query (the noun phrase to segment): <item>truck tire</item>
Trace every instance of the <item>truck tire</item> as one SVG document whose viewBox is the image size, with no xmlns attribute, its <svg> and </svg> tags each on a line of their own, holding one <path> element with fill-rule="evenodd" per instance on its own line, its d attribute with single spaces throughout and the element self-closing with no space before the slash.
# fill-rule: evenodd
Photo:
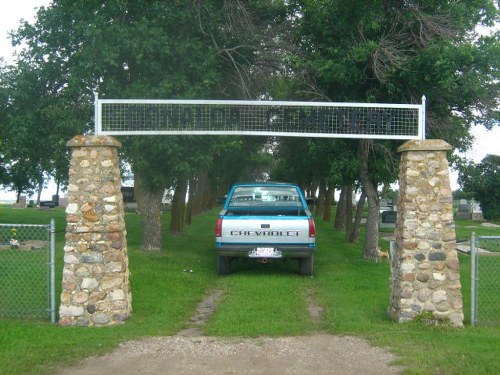
<svg viewBox="0 0 500 375">
<path fill-rule="evenodd" d="M 312 255 L 309 256 L 305 258 L 299 258 L 299 262 L 300 274 L 306 276 L 311 276 L 313 273 L 314 256 Z"/>
<path fill-rule="evenodd" d="M 231 258 L 225 256 L 217 255 L 217 274 L 222 275 L 228 274 L 230 273 L 231 265 Z"/>
</svg>

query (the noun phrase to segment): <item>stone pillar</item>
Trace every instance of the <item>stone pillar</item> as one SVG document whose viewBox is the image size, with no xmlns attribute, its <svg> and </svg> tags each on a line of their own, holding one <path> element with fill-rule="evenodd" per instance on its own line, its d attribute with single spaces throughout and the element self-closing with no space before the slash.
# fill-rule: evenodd
<svg viewBox="0 0 500 375">
<path fill-rule="evenodd" d="M 462 299 L 455 231 L 452 208 L 452 195 L 449 178 L 449 168 L 446 153 L 453 148 L 443 140 L 412 140 L 403 144 L 398 150 L 401 154 L 397 221 L 395 233 L 396 241 L 392 264 L 391 298 L 389 312 L 391 318 L 399 322 L 411 321 L 418 317 L 430 322 L 449 323 L 455 326 L 463 326 Z"/>
<path fill-rule="evenodd" d="M 75 137 L 66 144 L 73 149 L 69 172 L 68 199 L 66 210 L 67 222 L 64 252 L 64 263 L 59 325 L 93 326 L 112 325 L 121 323 L 131 314 L 131 295 L 130 291 L 126 234 L 118 154 L 119 142 L 108 136 L 82 136 Z"/>
</svg>

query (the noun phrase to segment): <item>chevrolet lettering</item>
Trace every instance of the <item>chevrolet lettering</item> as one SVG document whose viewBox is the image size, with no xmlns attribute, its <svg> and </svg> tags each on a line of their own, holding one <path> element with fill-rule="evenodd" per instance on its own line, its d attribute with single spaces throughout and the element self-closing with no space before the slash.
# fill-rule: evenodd
<svg viewBox="0 0 500 375">
<path fill-rule="evenodd" d="M 253 231 L 234 230 L 230 232 L 231 236 L 297 236 L 299 235 L 299 231 L 294 230 L 284 231 L 258 231 L 260 230 L 254 231 Z"/>
</svg>

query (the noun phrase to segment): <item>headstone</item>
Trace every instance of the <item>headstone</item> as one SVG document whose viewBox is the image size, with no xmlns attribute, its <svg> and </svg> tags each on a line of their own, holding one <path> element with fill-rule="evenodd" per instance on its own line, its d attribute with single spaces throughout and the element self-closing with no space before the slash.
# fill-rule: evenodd
<svg viewBox="0 0 500 375">
<path fill-rule="evenodd" d="M 54 208 L 56 206 L 56 202 L 50 201 L 40 201 L 39 206 L 40 209 Z"/>
<path fill-rule="evenodd" d="M 471 203 L 471 216 L 472 220 L 479 221 L 484 221 L 484 218 L 483 213 L 481 208 L 480 203 L 473 201 Z"/>
<path fill-rule="evenodd" d="M 385 199 L 381 199 L 380 202 L 380 208 L 381 210 L 385 210 L 388 209 L 389 206 L 387 200 Z"/>
<path fill-rule="evenodd" d="M 15 208 L 26 208 L 27 205 L 27 201 L 26 196 L 21 196 L 19 197 L 19 201 L 18 203 L 14 203 L 13 206 Z"/>
<path fill-rule="evenodd" d="M 468 201 L 462 198 L 459 202 L 458 209 L 455 216 L 458 218 L 463 219 L 471 219 L 471 216 L 470 205 Z"/>
<path fill-rule="evenodd" d="M 395 224 L 397 219 L 397 213 L 398 212 L 390 210 L 392 211 L 386 211 L 382 212 L 382 223 L 387 224 Z"/>
<path fill-rule="evenodd" d="M 464 199 L 461 199 L 459 202 L 458 211 L 461 212 L 469 212 L 470 210 L 470 205 L 468 201 Z"/>
<path fill-rule="evenodd" d="M 62 207 L 67 207 L 68 203 L 68 198 L 64 196 L 59 198 L 59 206 Z"/>
<path fill-rule="evenodd" d="M 390 210 L 392 211 L 383 211 L 382 214 L 382 220 L 381 227 L 392 227 L 396 226 L 397 213 L 398 212 Z"/>
<path fill-rule="evenodd" d="M 121 191 L 123 198 L 123 202 L 126 203 L 131 203 L 137 201 L 135 200 L 134 191 L 134 187 L 121 187 Z"/>
</svg>

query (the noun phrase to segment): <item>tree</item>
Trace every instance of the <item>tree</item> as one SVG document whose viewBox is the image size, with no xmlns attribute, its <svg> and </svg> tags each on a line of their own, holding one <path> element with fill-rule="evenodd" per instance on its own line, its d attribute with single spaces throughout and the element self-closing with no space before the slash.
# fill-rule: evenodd
<svg viewBox="0 0 500 375">
<path fill-rule="evenodd" d="M 101 97 L 126 98 L 150 98 L 201 97 L 209 95 L 218 81 L 217 60 L 215 51 L 203 36 L 204 32 L 194 25 L 198 14 L 192 2 L 188 7 L 185 2 L 139 1 L 135 2 L 107 1 L 105 5 L 89 2 L 82 3 L 63 0 L 56 0 L 47 8 L 40 9 L 36 23 L 32 25 L 25 23 L 16 36 L 18 42 L 25 41 L 29 47 L 22 55 L 22 61 L 45 73 L 38 79 L 48 87 L 53 87 L 61 98 L 78 96 L 87 105 L 86 120 L 80 123 L 91 123 L 93 92 L 98 92 Z M 138 188 L 143 213 L 143 246 L 149 250 L 161 249 L 162 237 L 161 224 L 159 219 L 161 198 L 168 182 L 173 179 L 171 164 L 163 150 L 175 148 L 171 141 L 151 139 L 123 139 L 125 155 L 137 174 Z M 62 107 L 61 114 L 66 111 Z M 58 124 L 65 125 L 62 120 Z"/>
<path fill-rule="evenodd" d="M 492 0 L 468 1 L 394 1 L 390 0 L 369 2 L 358 0 L 347 2 L 337 0 L 305 1 L 290 1 L 290 6 L 300 17 L 295 18 L 298 44 L 303 48 L 293 59 L 297 90 L 313 98 L 331 101 L 343 101 L 417 103 L 424 93 L 428 98 L 426 136 L 444 139 L 460 150 L 470 145 L 469 127 L 474 123 L 482 123 L 488 126 L 498 120 L 498 64 L 499 58 L 498 35 L 478 38 L 474 30 L 479 25 L 491 26 L 498 18 L 498 13 Z M 384 159 L 376 159 L 395 152 L 398 142 L 361 141 L 360 146 L 360 176 L 369 206 L 369 218 L 378 215 L 377 184 L 395 180 L 397 167 L 387 166 L 394 174 L 383 179 L 372 172 Z M 365 257 L 374 257 L 379 232 L 369 226 L 365 240 Z M 370 153 L 369 150 L 381 151 L 382 146 L 387 151 Z"/>
<path fill-rule="evenodd" d="M 492 220 L 500 219 L 500 155 L 488 155 L 478 164 L 469 164 L 459 173 L 459 182 L 465 192 L 471 192 L 480 203 L 485 219 Z"/>
<path fill-rule="evenodd" d="M 40 9 L 35 24 L 24 23 L 15 36 L 15 43 L 25 42 L 28 47 L 22 55 L 22 60 L 46 73 L 40 79 L 49 87 L 53 87 L 60 97 L 68 98 L 76 96 L 91 108 L 94 92 L 98 92 L 100 97 L 121 98 L 231 98 L 259 96 L 253 92 L 256 83 L 262 84 L 263 80 L 255 77 L 264 75 L 264 68 L 272 70 L 273 43 L 274 26 L 286 20 L 283 4 L 255 0 L 251 2 L 220 0 L 192 1 L 139 1 L 129 2 L 111 0 L 104 3 L 54 0 L 50 7 Z M 174 185 L 187 175 L 175 176 L 178 158 L 167 159 L 160 156 L 163 149 L 180 149 L 170 141 L 150 139 L 146 146 L 144 141 L 124 139 L 126 157 L 135 172 L 143 208 L 147 202 L 158 202 L 160 184 L 166 184 L 163 189 Z M 159 204 L 155 203 L 148 209 L 156 211 L 142 217 L 146 220 L 143 227 L 158 228 Z M 153 180 L 146 171 L 156 166 L 161 159 L 168 168 L 155 168 L 157 175 Z M 157 250 L 162 240 L 156 240 L 144 247 Z M 155 230 L 146 237 L 161 236 L 161 231 Z M 86 123 L 90 122 L 92 111 L 88 110 Z M 184 155 L 198 150 L 190 148 Z M 197 155 L 204 153 L 202 148 Z"/>
<path fill-rule="evenodd" d="M 25 71 L 41 72 L 38 78 L 50 108 L 50 119 L 67 129 L 73 120 L 86 125 L 91 124 L 93 92 L 98 92 L 100 97 L 119 98 L 258 98 L 378 102 L 419 102 L 423 93 L 428 96 L 428 137 L 441 137 L 458 148 L 471 142 L 467 131 L 472 121 L 491 126 L 498 117 L 498 36 L 476 38 L 472 31 L 478 24 L 491 25 L 498 16 L 492 0 L 381 1 L 291 0 L 286 2 L 253 0 L 128 1 L 110 0 L 104 3 L 54 0 L 50 7 L 39 10 L 37 23 L 24 23 L 13 40 L 18 43 L 26 42 L 27 48 L 19 61 L 30 68 Z M 138 171 L 143 201 L 158 201 L 156 180 L 167 187 L 175 186 L 183 178 L 193 181 L 193 175 L 199 172 L 199 160 L 214 161 L 207 169 L 219 172 L 212 175 L 210 185 L 221 193 L 238 171 L 227 164 L 214 165 L 222 154 L 210 147 L 201 147 L 199 155 L 181 169 L 173 168 L 179 160 L 176 156 L 186 155 L 179 144 L 162 145 L 163 140 L 151 139 L 146 144 L 141 141 L 124 139 L 124 150 L 133 169 Z M 311 141 L 290 152 L 285 150 L 290 141 L 278 140 L 289 160 L 279 172 L 284 176 L 294 169 L 308 191 L 322 184 L 332 187 L 345 181 L 332 180 L 331 167 L 343 152 L 332 147 L 330 155 L 317 159 L 322 142 Z M 397 142 L 375 142 L 368 148 L 376 152 L 362 152 L 369 179 L 378 183 L 390 182 L 396 175 L 381 175 L 380 162 L 398 146 Z M 230 145 L 226 150 L 238 161 L 249 155 Z M 255 147 L 252 159 L 268 158 L 262 147 Z M 364 188 L 368 201 L 376 201 L 376 184 L 372 190 Z M 161 164 L 154 179 L 142 172 Z M 313 169 L 294 165 L 292 158 L 309 162 Z M 232 138 L 229 143 L 246 145 L 247 141 Z M 168 159 L 161 152 L 165 150 L 176 150 Z M 386 171 L 393 171 L 392 165 L 385 165 Z M 75 102 L 77 111 L 69 112 Z M 155 213 L 150 220 L 159 220 Z M 369 203 L 371 211 L 377 206 Z"/>
<path fill-rule="evenodd" d="M 366 225 L 366 233 L 364 247 L 364 257 L 373 259 L 377 258 L 378 236 L 378 231 L 379 211 L 380 207 L 377 190 L 378 183 L 374 178 L 374 176 L 370 174 L 368 164 L 370 150 L 373 146 L 373 142 L 369 140 L 364 140 L 360 142 L 359 153 L 361 164 L 359 175 L 368 203 L 368 215 Z"/>
<path fill-rule="evenodd" d="M 0 129 L 2 129 L 2 134 L 4 133 L 6 125 L 7 119 L 7 110 L 8 101 L 7 86 L 3 77 L 5 73 L 5 68 L 3 64 L 3 60 L 4 59 L 0 58 L 0 79 L 0 98 Z M 0 185 L 4 185 L 8 183 L 8 177 L 5 158 L 4 153 L 5 141 L 1 138 L 0 139 Z"/>
<path fill-rule="evenodd" d="M 351 232 L 349 234 L 348 241 L 352 243 L 357 243 L 359 239 L 362 215 L 364 208 L 366 200 L 366 194 L 364 190 L 365 189 L 361 189 L 361 193 L 357 204 L 354 222 L 352 228 Z"/>
<path fill-rule="evenodd" d="M 2 151 L 8 175 L 12 177 L 5 185 L 19 194 L 26 192 L 32 193 L 37 187 L 39 192 L 50 176 L 56 176 L 58 182 L 65 182 L 69 165 L 66 141 L 79 132 L 83 132 L 85 121 L 78 116 L 79 106 L 78 101 L 72 100 L 72 106 L 67 106 L 64 117 L 60 115 L 61 108 L 67 105 L 65 99 L 56 93 L 44 80 L 44 72 L 28 62 L 20 61 L 17 65 L 8 67 L 2 72 L 4 85 L 3 90 L 6 100 L 2 122 L 2 128 L 3 144 Z"/>
</svg>

